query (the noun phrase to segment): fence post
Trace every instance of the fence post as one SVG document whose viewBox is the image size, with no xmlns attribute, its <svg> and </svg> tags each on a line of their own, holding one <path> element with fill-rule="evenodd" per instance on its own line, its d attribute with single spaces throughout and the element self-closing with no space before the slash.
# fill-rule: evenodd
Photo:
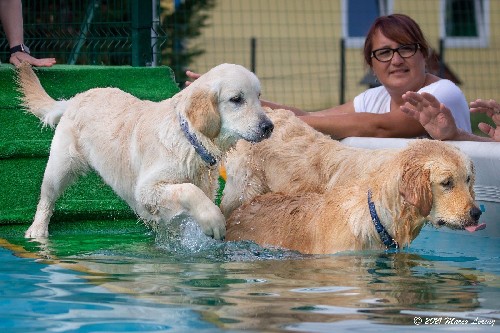
<svg viewBox="0 0 500 333">
<path fill-rule="evenodd" d="M 339 91 L 339 105 L 341 105 L 345 103 L 345 42 L 344 38 L 340 38 L 340 62 Z"/>
<path fill-rule="evenodd" d="M 256 73 L 256 38 L 254 37 L 252 37 L 250 41 L 250 47 L 251 51 L 250 55 L 251 63 L 251 70 L 255 75 Z"/>
<path fill-rule="evenodd" d="M 438 76 L 442 78 L 444 78 L 445 72 L 445 48 L 444 39 L 440 38 L 439 41 L 439 71 Z"/>
<path fill-rule="evenodd" d="M 81 25 L 80 30 L 80 34 L 77 38 L 77 41 L 71 52 L 69 57 L 68 64 L 72 65 L 76 64 L 78 58 L 80 54 L 81 49 L 84 44 L 86 40 L 89 29 L 93 19 L 95 10 L 99 8 L 100 4 L 100 0 L 94 0 L 89 3 L 87 7 L 85 18 Z"/>
<path fill-rule="evenodd" d="M 143 66 L 150 66 L 152 62 L 151 34 L 152 24 L 152 3 L 148 1 L 132 0 L 131 8 L 132 16 L 132 66 L 142 67 Z"/>
</svg>

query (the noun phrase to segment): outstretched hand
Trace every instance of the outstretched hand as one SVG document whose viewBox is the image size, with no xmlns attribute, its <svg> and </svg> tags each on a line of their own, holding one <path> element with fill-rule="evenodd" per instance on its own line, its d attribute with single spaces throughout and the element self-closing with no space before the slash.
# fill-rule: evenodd
<svg viewBox="0 0 500 333">
<path fill-rule="evenodd" d="M 497 128 L 495 128 L 488 124 L 484 123 L 478 124 L 478 128 L 484 133 L 491 137 L 495 141 L 500 142 L 500 104 L 493 99 L 487 100 L 479 99 L 470 103 L 470 111 L 473 113 L 484 113 L 491 117 Z"/>
<path fill-rule="evenodd" d="M 17 67 L 21 65 L 21 63 L 26 62 L 32 65 L 32 66 L 43 67 L 50 67 L 56 63 L 56 59 L 54 58 L 43 58 L 39 59 L 32 56 L 26 53 L 22 52 L 16 52 L 11 55 L 10 59 L 10 63 L 15 66 Z"/>
<path fill-rule="evenodd" d="M 451 112 L 445 105 L 441 103 L 431 94 L 424 92 L 420 93 L 414 92 L 407 92 L 402 97 L 406 103 L 401 107 L 401 111 L 411 116 L 420 122 L 430 136 L 435 139 L 442 140 L 454 140 L 458 135 L 458 130 L 455 121 Z"/>
</svg>

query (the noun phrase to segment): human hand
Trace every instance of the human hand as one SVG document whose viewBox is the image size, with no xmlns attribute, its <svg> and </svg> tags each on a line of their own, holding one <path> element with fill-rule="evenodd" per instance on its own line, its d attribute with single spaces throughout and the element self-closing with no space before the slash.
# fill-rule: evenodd
<svg viewBox="0 0 500 333">
<path fill-rule="evenodd" d="M 445 105 L 441 103 L 431 94 L 425 92 L 419 93 L 410 91 L 401 96 L 406 103 L 401 107 L 401 111 L 409 115 L 420 122 L 429 135 L 433 138 L 439 140 L 455 140 L 458 136 L 458 130 L 455 121 L 451 112 Z"/>
<path fill-rule="evenodd" d="M 56 63 L 56 62 L 55 58 L 44 58 L 40 59 L 33 57 L 30 55 L 26 53 L 22 52 L 16 52 L 11 55 L 10 59 L 10 63 L 17 67 L 21 65 L 22 62 L 26 62 L 34 66 L 41 67 L 50 67 Z"/>
<path fill-rule="evenodd" d="M 500 104 L 492 99 L 488 100 L 478 99 L 470 103 L 470 111 L 473 113 L 484 113 L 491 117 L 497 128 L 495 128 L 488 124 L 484 123 L 478 124 L 478 128 L 484 133 L 494 140 L 500 143 Z"/>
<path fill-rule="evenodd" d="M 193 81 L 186 81 L 185 84 L 186 87 L 190 85 L 194 80 L 198 79 L 198 78 L 202 75 L 188 70 L 186 72 L 187 77 L 191 79 Z"/>
</svg>

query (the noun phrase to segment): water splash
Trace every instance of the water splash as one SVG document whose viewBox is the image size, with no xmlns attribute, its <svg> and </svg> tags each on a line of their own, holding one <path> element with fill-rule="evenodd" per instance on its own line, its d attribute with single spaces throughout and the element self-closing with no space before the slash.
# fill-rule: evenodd
<svg viewBox="0 0 500 333">
<path fill-rule="evenodd" d="M 274 260 L 291 259 L 299 259 L 307 257 L 294 251 L 276 248 L 265 248 L 251 241 L 223 241 L 215 240 L 205 235 L 196 221 L 190 217 L 175 217 L 170 223 L 160 226 L 155 231 L 155 243 L 158 249 L 173 255 L 179 260 L 196 261 L 205 261 L 207 260 L 220 262 L 239 261 Z"/>
</svg>

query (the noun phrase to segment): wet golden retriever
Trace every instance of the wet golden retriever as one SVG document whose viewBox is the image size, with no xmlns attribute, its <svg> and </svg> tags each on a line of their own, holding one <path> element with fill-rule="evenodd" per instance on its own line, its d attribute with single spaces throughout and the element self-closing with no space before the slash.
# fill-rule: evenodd
<svg viewBox="0 0 500 333">
<path fill-rule="evenodd" d="M 228 215 L 226 240 L 252 240 L 261 245 L 271 245 L 295 250 L 305 253 L 331 253 L 348 250 L 375 249 L 408 245 L 415 237 L 427 220 L 437 227 L 447 226 L 453 229 L 467 229 L 472 231 L 485 226 L 477 226 L 481 212 L 475 204 L 473 187 L 475 175 L 472 161 L 455 147 L 443 142 L 423 139 L 414 141 L 405 148 L 381 149 L 373 150 L 349 147 L 317 132 L 285 110 L 266 110 L 276 127 L 272 137 L 252 146 L 241 143 L 229 155 L 226 163 L 227 181 L 223 199 L 223 212 Z"/>
<path fill-rule="evenodd" d="M 204 233 L 217 239 L 223 238 L 225 234 L 225 219 L 213 200 L 217 189 L 218 163 L 227 151 L 240 139 L 257 142 L 270 136 L 274 126 L 262 109 L 259 101 L 260 83 L 256 76 L 242 66 L 231 64 L 223 64 L 213 68 L 189 86 L 171 98 L 160 102 L 141 100 L 116 88 L 96 88 L 79 94 L 68 100 L 55 101 L 46 93 L 29 64 L 23 64 L 18 71 L 18 80 L 24 106 L 45 124 L 56 128 L 42 184 L 40 198 L 33 223 L 25 233 L 25 237 L 34 238 L 47 237 L 49 221 L 53 211 L 55 202 L 69 184 L 90 168 L 94 169 L 113 189 L 143 220 L 153 223 L 168 223 L 174 216 L 190 216 L 198 222 Z"/>
<path fill-rule="evenodd" d="M 452 229 L 476 230 L 481 212 L 475 204 L 473 188 L 474 180 L 474 171 L 472 162 L 456 148 L 443 142 L 426 140 L 416 140 L 403 149 L 391 153 L 387 152 L 387 157 L 377 156 L 384 159 L 383 167 L 357 179 L 352 179 L 350 186 L 335 186 L 322 193 L 307 193 L 295 195 L 279 193 L 268 193 L 257 197 L 233 212 L 227 223 L 227 240 L 252 240 L 263 246 L 275 246 L 299 251 L 300 253 L 325 254 L 348 250 L 395 248 L 409 244 L 417 235 L 427 220 L 437 227 L 446 226 Z"/>
<path fill-rule="evenodd" d="M 233 210 L 257 196 L 269 192 L 297 193 L 310 192 L 322 192 L 331 187 L 350 183 L 361 175 L 366 174 L 369 170 L 379 168 L 384 160 L 380 158 L 372 158 L 366 155 L 388 155 L 384 150 L 374 151 L 346 146 L 315 130 L 296 117 L 291 111 L 280 109 L 272 110 L 268 108 L 263 108 L 275 126 L 273 134 L 270 138 L 256 144 L 252 144 L 240 141 L 228 154 L 225 163 L 227 179 L 221 203 L 221 210 L 227 218 Z"/>
</svg>

